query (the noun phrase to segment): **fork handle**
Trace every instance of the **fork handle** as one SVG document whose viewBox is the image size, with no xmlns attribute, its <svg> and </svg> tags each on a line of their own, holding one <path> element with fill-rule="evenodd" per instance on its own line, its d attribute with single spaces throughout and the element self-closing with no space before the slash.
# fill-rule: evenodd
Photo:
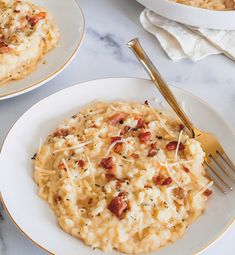
<svg viewBox="0 0 235 255">
<path fill-rule="evenodd" d="M 139 61 L 143 66 L 149 75 L 151 79 L 162 95 L 175 112 L 184 124 L 188 129 L 190 131 L 191 137 L 194 137 L 194 127 L 192 123 L 186 115 L 178 103 L 175 97 L 171 91 L 169 87 L 161 76 L 159 72 L 152 62 L 151 61 L 142 47 L 140 43 L 138 38 L 136 38 L 127 43 L 128 46 L 133 52 L 136 56 Z"/>
</svg>

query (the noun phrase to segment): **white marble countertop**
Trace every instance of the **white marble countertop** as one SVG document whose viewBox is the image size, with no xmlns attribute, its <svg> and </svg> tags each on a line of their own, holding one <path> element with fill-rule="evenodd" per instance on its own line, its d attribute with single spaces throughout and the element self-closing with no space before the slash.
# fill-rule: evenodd
<svg viewBox="0 0 235 255">
<path fill-rule="evenodd" d="M 12 125 L 28 108 L 41 99 L 59 90 L 77 83 L 83 81 L 106 77 L 147 77 L 145 73 L 125 44 L 127 42 L 134 37 L 139 37 L 147 51 L 151 55 L 153 62 L 157 65 L 164 76 L 171 83 L 191 92 L 207 102 L 219 112 L 220 112 L 231 126 L 235 127 L 235 63 L 223 56 L 213 56 L 201 61 L 193 63 L 189 61 L 173 62 L 169 60 L 159 46 L 155 38 L 143 30 L 139 22 L 139 15 L 143 7 L 133 0 L 78 0 L 84 12 L 86 20 L 86 30 L 85 39 L 79 52 L 74 60 L 67 69 L 46 85 L 40 88 L 21 96 L 0 102 L 0 146 Z M 30 241 L 16 228 L 0 205 L 0 255 L 42 255 L 46 253 L 36 246 Z M 203 255 L 218 255 L 222 254 L 233 255 L 235 248 L 234 238 L 235 234 L 235 224 L 222 238 L 203 253 Z"/>
</svg>

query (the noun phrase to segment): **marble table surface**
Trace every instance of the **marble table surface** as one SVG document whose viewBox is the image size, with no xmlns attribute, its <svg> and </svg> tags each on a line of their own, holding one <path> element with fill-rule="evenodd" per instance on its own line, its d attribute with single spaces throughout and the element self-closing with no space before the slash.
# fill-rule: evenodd
<svg viewBox="0 0 235 255">
<path fill-rule="evenodd" d="M 54 79 L 44 86 L 26 94 L 7 100 L 0 102 L 0 146 L 9 130 L 15 121 L 31 106 L 43 98 L 57 91 L 77 83 L 83 81 L 107 77 L 147 77 L 145 73 L 125 44 L 134 37 L 139 37 L 147 51 L 151 56 L 153 61 L 159 68 L 164 77 L 171 83 L 191 92 L 207 102 L 223 116 L 231 126 L 235 127 L 235 63 L 223 56 L 213 56 L 195 63 L 186 60 L 179 62 L 173 62 L 168 59 L 153 36 L 144 31 L 139 22 L 139 14 L 144 8 L 133 0 L 77 0 L 82 8 L 86 19 L 86 32 L 84 41 L 76 57 L 69 67 Z M 31 242 L 16 228 L 0 204 L 0 255 L 42 255 L 46 253 Z M 230 255 L 234 255 L 235 245 L 234 239 L 235 233 L 235 225 L 228 230 L 220 240 L 203 252 L 203 255 L 218 255 L 223 254 Z"/>
</svg>

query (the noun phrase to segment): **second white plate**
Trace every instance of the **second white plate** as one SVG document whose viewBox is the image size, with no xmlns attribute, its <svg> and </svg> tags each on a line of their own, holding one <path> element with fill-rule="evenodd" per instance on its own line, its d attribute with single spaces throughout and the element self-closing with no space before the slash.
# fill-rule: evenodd
<svg viewBox="0 0 235 255">
<path fill-rule="evenodd" d="M 51 13 L 55 20 L 59 28 L 60 34 L 60 39 L 58 47 L 54 49 L 45 56 L 45 64 L 40 63 L 37 67 L 35 71 L 23 79 L 16 81 L 12 81 L 1 86 L 0 87 L 0 100 L 6 99 L 12 97 L 25 93 L 38 87 L 44 84 L 57 75 L 68 65 L 75 55 L 81 44 L 84 34 L 85 26 L 85 22 L 83 14 L 81 9 L 75 0 L 68 0 L 64 1 L 52 0 L 48 1 L 42 0 L 32 0 L 33 3 L 37 5 L 45 8 Z"/>
</svg>

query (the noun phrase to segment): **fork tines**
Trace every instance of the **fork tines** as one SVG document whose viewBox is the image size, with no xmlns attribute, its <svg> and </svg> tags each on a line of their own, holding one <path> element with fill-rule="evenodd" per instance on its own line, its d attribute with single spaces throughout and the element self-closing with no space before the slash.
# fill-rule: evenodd
<svg viewBox="0 0 235 255">
<path fill-rule="evenodd" d="M 209 155 L 209 158 L 205 162 L 209 177 L 211 178 L 218 187 L 219 189 L 225 193 L 226 193 L 230 190 L 231 192 L 234 188 L 235 178 L 235 168 L 233 164 L 226 154 L 225 153 L 221 154 L 218 150 L 217 153 L 217 157 L 213 157 L 212 155 Z"/>
</svg>

